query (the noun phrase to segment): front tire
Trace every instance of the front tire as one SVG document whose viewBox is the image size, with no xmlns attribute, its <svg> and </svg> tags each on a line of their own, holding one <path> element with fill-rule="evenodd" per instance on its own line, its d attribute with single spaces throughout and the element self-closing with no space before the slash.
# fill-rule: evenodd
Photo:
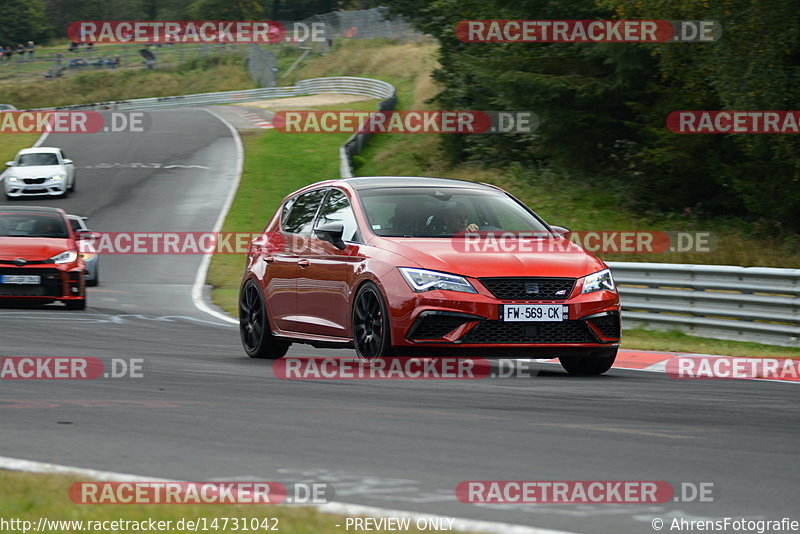
<svg viewBox="0 0 800 534">
<path fill-rule="evenodd" d="M 290 343 L 278 339 L 271 333 L 266 310 L 260 288 L 254 280 L 250 279 L 245 284 L 240 295 L 239 311 L 240 333 L 243 348 L 249 357 L 263 359 L 277 359 L 283 357 L 288 350 Z"/>
<path fill-rule="evenodd" d="M 357 355 L 364 363 L 370 363 L 379 359 L 389 357 L 393 355 L 391 344 L 390 328 L 387 307 L 378 287 L 373 282 L 366 282 L 359 290 L 355 298 L 352 315 L 352 323 L 353 341 Z"/>
<path fill-rule="evenodd" d="M 570 356 L 558 357 L 563 368 L 571 375 L 599 375 L 604 373 L 612 367 L 616 357 L 618 349 L 615 348 L 611 349 L 598 349 L 585 356 Z"/>
</svg>

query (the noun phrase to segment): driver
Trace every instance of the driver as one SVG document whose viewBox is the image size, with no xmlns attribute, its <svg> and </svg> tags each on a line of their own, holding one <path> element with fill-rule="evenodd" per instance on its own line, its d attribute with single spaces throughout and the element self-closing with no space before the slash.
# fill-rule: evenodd
<svg viewBox="0 0 800 534">
<path fill-rule="evenodd" d="M 446 231 L 453 234 L 461 232 L 477 232 L 479 228 L 478 224 L 468 222 L 467 206 L 460 202 L 456 202 L 453 206 L 449 206 L 446 210 L 444 216 Z"/>
</svg>

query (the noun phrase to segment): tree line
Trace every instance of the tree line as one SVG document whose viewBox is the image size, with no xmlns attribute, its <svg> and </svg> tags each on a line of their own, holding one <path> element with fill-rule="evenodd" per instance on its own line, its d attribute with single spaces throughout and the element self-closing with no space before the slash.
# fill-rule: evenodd
<svg viewBox="0 0 800 534">
<path fill-rule="evenodd" d="M 397 0 L 390 3 L 391 10 L 441 42 L 440 64 L 434 78 L 444 87 L 436 98 L 441 109 L 528 110 L 537 112 L 542 122 L 535 135 L 448 136 L 443 142 L 453 161 L 471 160 L 494 164 L 549 165 L 569 179 L 614 184 L 630 207 L 643 210 L 743 217 L 764 222 L 773 230 L 800 231 L 800 138 L 797 134 L 685 135 L 673 133 L 666 128 L 666 115 L 677 110 L 797 110 L 800 99 L 800 2 L 794 0 L 469 0 Z M 455 34 L 458 21 L 477 19 L 598 20 L 621 19 L 658 20 L 713 20 L 722 24 L 722 39 L 712 43 L 464 43 Z"/>
<path fill-rule="evenodd" d="M 359 7 L 359 1 L 344 2 L 340 0 L 0 0 L 0 44 L 12 45 L 32 40 L 38 43 L 66 37 L 66 28 L 71 22 L 85 20 L 282 20 L 293 21 L 351 6 Z"/>
</svg>

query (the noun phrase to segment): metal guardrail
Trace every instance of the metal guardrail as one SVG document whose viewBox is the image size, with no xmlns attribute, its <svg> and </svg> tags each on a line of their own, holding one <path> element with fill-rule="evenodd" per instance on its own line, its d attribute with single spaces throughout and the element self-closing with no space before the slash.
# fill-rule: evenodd
<svg viewBox="0 0 800 534">
<path fill-rule="evenodd" d="M 353 157 L 361 153 L 369 140 L 375 134 L 362 132 L 356 132 L 340 147 L 340 178 L 347 178 L 353 177 L 354 166 L 353 161 Z M 378 105 L 378 111 L 391 111 L 396 107 L 397 101 L 396 89 L 391 84 L 385 83 L 391 91 L 382 91 L 382 94 L 375 98 L 382 98 Z"/>
<path fill-rule="evenodd" d="M 661 329 L 674 329 L 700 336 L 741 341 L 751 341 L 784 346 L 800 347 L 800 269 L 755 268 L 751 267 L 647 263 L 608 262 L 620 290 L 624 327 L 645 327 Z"/>
<path fill-rule="evenodd" d="M 351 77 L 328 77 L 326 78 L 315 78 L 304 80 L 293 86 L 259 88 L 255 89 L 147 98 L 66 106 L 54 108 L 37 108 L 42 111 L 59 110 L 140 110 L 235 103 L 279 98 L 304 96 L 322 93 L 335 93 L 365 96 L 380 99 L 392 98 L 396 92 L 392 85 L 382 81 L 365 78 Z"/>
</svg>

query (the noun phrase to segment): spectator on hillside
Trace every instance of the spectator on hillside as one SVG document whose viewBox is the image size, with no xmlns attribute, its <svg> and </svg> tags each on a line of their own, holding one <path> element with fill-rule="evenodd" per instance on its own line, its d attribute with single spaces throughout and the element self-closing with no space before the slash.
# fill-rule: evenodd
<svg viewBox="0 0 800 534">
<path fill-rule="evenodd" d="M 25 46 L 21 43 L 19 43 L 17 47 L 16 52 L 18 55 L 18 61 L 21 61 L 20 62 L 24 60 Z"/>
<path fill-rule="evenodd" d="M 32 62 L 34 58 L 35 46 L 33 41 L 28 41 L 27 46 L 28 56 L 28 60 Z"/>
</svg>

